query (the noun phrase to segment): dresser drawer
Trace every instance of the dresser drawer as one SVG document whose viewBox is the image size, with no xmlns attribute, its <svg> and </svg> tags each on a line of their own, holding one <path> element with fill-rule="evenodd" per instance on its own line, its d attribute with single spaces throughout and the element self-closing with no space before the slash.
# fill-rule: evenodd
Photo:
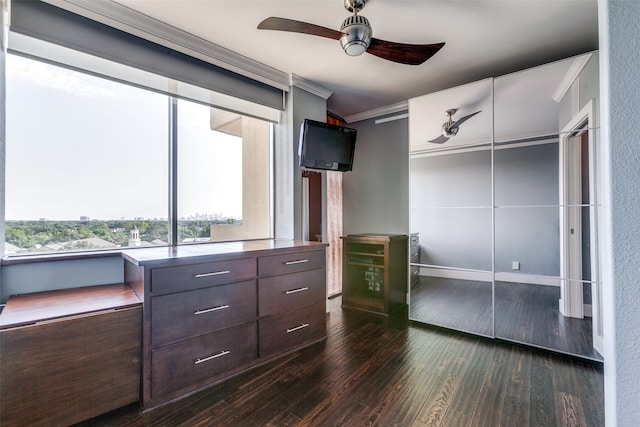
<svg viewBox="0 0 640 427">
<path fill-rule="evenodd" d="M 251 280 L 242 282 L 217 286 L 185 292 L 152 297 L 151 301 L 152 325 L 151 332 L 153 349 L 165 345 L 187 338 L 223 329 L 250 321 L 255 321 L 257 312 L 256 289 L 256 280 Z"/>
<path fill-rule="evenodd" d="M 256 341 L 257 333 L 256 322 L 251 323 L 190 339 L 180 343 L 152 351 L 151 358 L 151 393 L 154 400 L 170 393 L 184 388 L 195 389 L 229 373 L 254 361 L 257 357 L 257 350 Z"/>
<path fill-rule="evenodd" d="M 289 273 L 319 268 L 324 268 L 326 261 L 326 255 L 324 249 L 320 251 L 309 251 L 279 255 L 260 257 L 258 261 L 258 269 L 260 276 L 269 276 Z"/>
<path fill-rule="evenodd" d="M 258 311 L 260 316 L 270 315 L 287 311 L 316 303 L 323 302 L 326 296 L 325 282 L 326 278 L 326 269 L 318 269 L 259 279 L 258 283 L 259 309 Z"/>
<path fill-rule="evenodd" d="M 204 263 L 173 267 L 156 268 L 151 271 L 151 286 L 153 294 L 160 294 L 176 292 L 207 287 L 220 284 L 224 284 L 238 281 L 253 278 L 257 275 L 256 258 L 244 258 L 234 260 Z"/>
<path fill-rule="evenodd" d="M 260 357 L 267 357 L 276 354 L 282 354 L 288 350 L 293 349 L 307 343 L 318 340 L 326 336 L 326 307 L 324 302 L 306 307 L 279 315 L 267 317 L 259 320 L 259 353 Z"/>
</svg>

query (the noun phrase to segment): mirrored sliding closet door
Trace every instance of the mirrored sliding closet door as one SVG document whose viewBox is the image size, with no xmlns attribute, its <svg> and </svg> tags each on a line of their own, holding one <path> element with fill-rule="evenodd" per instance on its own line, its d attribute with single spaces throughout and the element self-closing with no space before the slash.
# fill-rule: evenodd
<svg viewBox="0 0 640 427">
<path fill-rule="evenodd" d="M 411 267 L 410 318 L 416 321 L 516 342 L 595 360 L 602 360 L 601 281 L 599 268 L 598 233 L 600 157 L 598 111 L 598 52 L 556 62 L 500 77 L 462 86 L 410 100 L 410 142 L 411 228 L 415 242 Z M 451 120 L 465 118 L 451 138 L 431 142 L 444 127 L 433 118 L 451 108 L 459 109 Z"/>
<path fill-rule="evenodd" d="M 412 256 L 410 295 L 410 318 L 418 321 L 486 336 L 493 336 L 492 245 L 493 222 L 492 215 L 492 96 L 491 79 L 478 82 L 410 100 L 410 164 Z M 453 123 L 456 128 L 447 132 L 447 123 Z"/>
</svg>

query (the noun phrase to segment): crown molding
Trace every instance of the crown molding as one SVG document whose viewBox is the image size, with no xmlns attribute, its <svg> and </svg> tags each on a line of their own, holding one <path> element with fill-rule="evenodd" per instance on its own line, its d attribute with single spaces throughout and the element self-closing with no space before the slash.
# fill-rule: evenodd
<svg viewBox="0 0 640 427">
<path fill-rule="evenodd" d="M 285 91 L 289 91 L 289 75 L 286 73 L 246 57 L 196 36 L 114 2 L 110 0 L 44 0 L 45 2 L 101 23 L 202 60 L 225 69 Z"/>
<path fill-rule="evenodd" d="M 409 113 L 403 113 L 394 116 L 390 116 L 378 119 L 377 118 L 374 122 L 376 125 L 385 123 L 393 121 L 405 119 L 409 117 Z"/>
<path fill-rule="evenodd" d="M 571 87 L 573 83 L 578 77 L 580 73 L 584 67 L 594 54 L 590 53 L 575 58 L 563 78 L 554 92 L 552 98 L 558 103 L 559 103 Z"/>
<path fill-rule="evenodd" d="M 290 82 L 290 86 L 294 86 L 304 90 L 322 98 L 326 100 L 334 93 L 330 90 L 311 81 L 303 78 L 295 74 L 291 74 L 289 84 Z"/>
<path fill-rule="evenodd" d="M 348 123 L 352 123 L 378 117 L 385 115 L 398 113 L 400 112 L 404 112 L 408 110 L 408 101 L 403 101 L 403 102 L 381 107 L 374 109 L 350 115 L 343 118 Z"/>
</svg>

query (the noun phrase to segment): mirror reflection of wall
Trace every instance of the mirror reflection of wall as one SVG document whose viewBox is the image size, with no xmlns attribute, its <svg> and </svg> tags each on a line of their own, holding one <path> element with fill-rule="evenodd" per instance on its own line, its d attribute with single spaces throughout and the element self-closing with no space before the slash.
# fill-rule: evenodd
<svg viewBox="0 0 640 427">
<path fill-rule="evenodd" d="M 410 294 L 410 318 L 421 322 L 532 345 L 596 360 L 603 360 L 598 352 L 599 284 L 596 217 L 598 177 L 597 116 L 597 53 L 564 60 L 516 73 L 450 89 L 410 100 L 410 142 L 411 230 L 419 240 L 419 257 L 411 264 L 418 276 L 412 280 Z M 447 108 L 461 108 L 463 116 L 474 108 L 483 112 L 461 125 L 458 134 L 438 145 L 427 143 L 441 125 L 432 115 Z"/>
<path fill-rule="evenodd" d="M 410 121 L 410 166 L 411 232 L 416 233 L 419 240 L 419 268 L 410 293 L 410 317 L 414 320 L 487 336 L 493 336 L 492 268 L 492 177 L 491 134 L 492 112 L 491 79 L 410 100 L 410 116 L 420 116 L 420 121 Z M 448 118 L 443 112 L 456 108 L 452 121 L 475 114 L 460 124 L 456 134 L 443 142 L 437 133 L 442 132 Z"/>
</svg>

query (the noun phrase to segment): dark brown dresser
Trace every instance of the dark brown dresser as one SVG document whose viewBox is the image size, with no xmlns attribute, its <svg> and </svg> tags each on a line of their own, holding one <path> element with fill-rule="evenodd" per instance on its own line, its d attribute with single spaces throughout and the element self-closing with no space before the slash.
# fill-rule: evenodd
<svg viewBox="0 0 640 427">
<path fill-rule="evenodd" d="M 200 390 L 246 370 L 290 352 L 323 340 L 326 336 L 326 243 L 285 240 L 252 241 L 220 243 L 162 248 L 147 248 L 125 251 L 125 280 L 143 301 L 143 352 L 142 397 L 143 409 L 149 409 Z"/>
</svg>

